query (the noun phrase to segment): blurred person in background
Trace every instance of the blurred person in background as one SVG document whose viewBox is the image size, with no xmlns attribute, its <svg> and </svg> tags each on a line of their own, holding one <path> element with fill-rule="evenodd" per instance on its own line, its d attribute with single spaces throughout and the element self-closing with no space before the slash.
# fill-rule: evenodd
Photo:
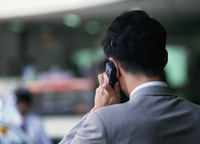
<svg viewBox="0 0 200 144">
<path fill-rule="evenodd" d="M 193 104 L 174 95 L 166 83 L 163 76 L 163 72 L 168 60 L 168 55 L 166 49 L 166 40 L 167 34 L 165 29 L 159 22 L 152 18 L 145 11 L 131 11 L 122 14 L 112 21 L 106 32 L 102 43 L 105 55 L 109 58 L 109 61 L 113 62 L 116 68 L 116 76 L 118 79 L 113 88 L 110 86 L 108 76 L 104 73 L 98 75 L 100 86 L 96 89 L 95 102 L 93 109 L 83 117 L 81 121 L 71 130 L 67 134 L 59 144 L 199 144 L 200 126 L 200 106 Z M 120 104 L 120 87 L 129 98 L 130 98 L 128 102 Z"/>
<path fill-rule="evenodd" d="M 19 88 L 15 90 L 14 94 L 15 106 L 9 111 L 6 112 L 8 113 L 7 115 L 5 111 L 4 113 L 5 117 L 3 117 L 3 121 L 4 121 L 22 129 L 27 135 L 34 144 L 51 144 L 51 142 L 49 138 L 47 136 L 44 130 L 42 120 L 38 115 L 31 113 L 30 112 L 31 107 L 32 103 L 32 95 L 27 89 L 23 88 Z"/>
</svg>

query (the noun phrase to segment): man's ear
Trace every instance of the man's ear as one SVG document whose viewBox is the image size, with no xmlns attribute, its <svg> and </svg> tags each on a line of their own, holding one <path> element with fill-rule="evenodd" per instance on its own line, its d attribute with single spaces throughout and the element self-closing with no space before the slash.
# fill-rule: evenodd
<svg viewBox="0 0 200 144">
<path fill-rule="evenodd" d="M 120 74 L 120 69 L 119 65 L 117 61 L 111 57 L 109 57 L 109 61 L 113 62 L 116 68 L 117 71 L 117 75 L 118 79 L 119 77 L 121 73 Z"/>
</svg>

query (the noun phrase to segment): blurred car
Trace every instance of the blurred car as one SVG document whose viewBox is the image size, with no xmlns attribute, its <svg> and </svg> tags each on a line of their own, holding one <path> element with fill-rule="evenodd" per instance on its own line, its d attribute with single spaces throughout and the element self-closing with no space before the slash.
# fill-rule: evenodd
<svg viewBox="0 0 200 144">
<path fill-rule="evenodd" d="M 63 115 L 70 114 L 83 114 L 90 110 L 93 104 L 94 93 L 93 88 L 93 83 L 90 79 L 84 78 L 72 78 L 70 79 L 59 79 L 40 81 L 34 81 L 27 84 L 27 87 L 31 92 L 34 96 L 34 101 L 33 108 L 32 110 L 38 114 L 43 115 L 60 115 L 65 114 Z"/>
<path fill-rule="evenodd" d="M 43 119 L 44 123 L 44 127 L 47 134 L 55 144 L 57 144 L 66 134 L 73 126 L 79 122 L 83 115 L 89 111 L 93 107 L 94 97 L 94 84 L 92 80 L 87 78 L 78 78 L 62 79 L 58 79 L 50 79 L 37 81 L 33 81 L 26 84 L 27 88 L 33 93 L 34 97 L 33 102 L 32 111 L 40 115 Z"/>
</svg>

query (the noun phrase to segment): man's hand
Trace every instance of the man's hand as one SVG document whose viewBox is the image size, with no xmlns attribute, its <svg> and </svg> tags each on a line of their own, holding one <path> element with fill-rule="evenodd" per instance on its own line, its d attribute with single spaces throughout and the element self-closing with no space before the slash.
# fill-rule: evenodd
<svg viewBox="0 0 200 144">
<path fill-rule="evenodd" d="M 114 88 L 111 87 L 109 83 L 109 80 L 106 74 L 104 73 L 103 73 L 98 76 L 98 77 L 100 85 L 99 86 L 96 90 L 95 101 L 95 105 L 91 111 L 92 112 L 100 108 L 114 104 L 116 104 L 120 102 L 120 91 L 119 82 L 116 82 Z"/>
</svg>

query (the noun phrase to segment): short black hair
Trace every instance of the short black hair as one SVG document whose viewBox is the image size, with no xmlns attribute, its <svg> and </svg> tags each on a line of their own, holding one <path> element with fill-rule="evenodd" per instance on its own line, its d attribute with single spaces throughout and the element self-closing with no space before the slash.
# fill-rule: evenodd
<svg viewBox="0 0 200 144">
<path fill-rule="evenodd" d="M 114 19 L 111 24 L 106 31 L 105 35 L 102 41 L 102 45 L 104 50 L 105 55 L 109 58 L 109 57 L 113 57 L 119 64 L 122 68 L 128 72 L 135 74 L 143 74 L 149 77 L 162 74 L 164 66 L 164 59 L 166 52 L 166 47 L 165 49 L 167 33 L 165 29 L 159 22 L 152 18 L 145 12 L 141 10 L 136 11 L 132 11 L 126 12 Z"/>
<path fill-rule="evenodd" d="M 27 104 L 31 104 L 32 102 L 32 95 L 30 91 L 29 93 L 29 90 L 25 88 L 19 88 L 15 90 L 16 103 L 17 102 L 26 102 Z"/>
</svg>

